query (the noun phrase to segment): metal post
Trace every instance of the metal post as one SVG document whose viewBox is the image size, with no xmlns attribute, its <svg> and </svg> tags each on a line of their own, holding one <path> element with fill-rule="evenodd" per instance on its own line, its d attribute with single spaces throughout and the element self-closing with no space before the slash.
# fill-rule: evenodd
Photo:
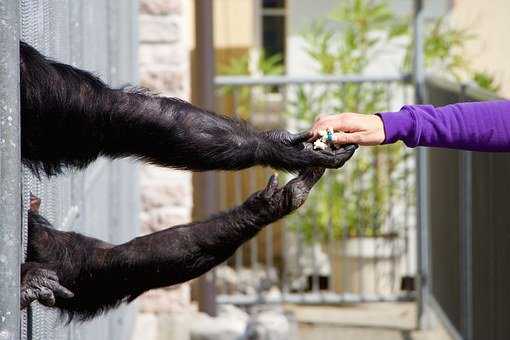
<svg viewBox="0 0 510 340">
<path fill-rule="evenodd" d="M 472 152 L 468 151 L 460 151 L 459 182 L 461 204 L 460 209 L 460 258 L 462 281 L 460 286 L 461 292 L 461 332 L 464 340 L 469 340 L 473 339 L 473 292 L 472 261 L 472 164 Z M 459 102 L 465 101 L 466 86 L 462 86 Z"/>
<path fill-rule="evenodd" d="M 417 236 L 418 240 L 417 245 L 417 269 L 418 273 L 417 278 L 417 326 L 420 328 L 426 328 L 428 323 L 428 316 L 426 312 L 426 300 L 429 293 L 430 274 L 429 265 L 428 212 L 428 174 L 427 149 L 423 148 L 418 148 L 416 157 L 417 203 Z M 413 36 L 414 44 L 413 77 L 415 89 L 415 102 L 419 104 L 424 102 L 426 97 L 425 88 L 424 45 L 424 9 L 422 0 L 414 0 L 414 7 Z"/>
<path fill-rule="evenodd" d="M 0 340 L 19 339 L 20 335 L 20 275 L 21 249 L 21 173 L 20 150 L 19 81 L 19 6 L 18 1 L 1 1 L 0 6 L 0 41 L 2 45 L 0 52 Z"/>
<path fill-rule="evenodd" d="M 213 0 L 197 0 L 195 3 L 195 25 L 196 57 L 195 61 L 196 82 L 193 84 L 195 103 L 203 108 L 211 110 L 214 109 L 214 76 L 215 72 L 213 30 Z M 198 202 L 201 218 L 212 214 L 218 211 L 217 207 L 218 201 L 217 197 L 218 189 L 217 175 L 213 172 L 206 172 L 197 175 L 195 178 L 194 186 L 200 188 L 201 193 L 198 198 Z M 199 278 L 199 310 L 212 316 L 216 316 L 216 296 L 214 278 L 214 270 Z"/>
</svg>

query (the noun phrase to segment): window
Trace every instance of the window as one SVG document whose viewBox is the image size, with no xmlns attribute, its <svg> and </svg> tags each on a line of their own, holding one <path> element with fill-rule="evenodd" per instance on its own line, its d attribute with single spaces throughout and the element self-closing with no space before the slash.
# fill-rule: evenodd
<svg viewBox="0 0 510 340">
<path fill-rule="evenodd" d="M 261 46 L 264 50 L 267 57 L 277 54 L 281 55 L 285 64 L 285 40 L 286 32 L 285 27 L 286 23 L 285 18 L 286 11 L 285 10 L 285 0 L 262 0 L 262 8 L 261 12 L 262 16 L 261 22 L 262 28 Z"/>
</svg>

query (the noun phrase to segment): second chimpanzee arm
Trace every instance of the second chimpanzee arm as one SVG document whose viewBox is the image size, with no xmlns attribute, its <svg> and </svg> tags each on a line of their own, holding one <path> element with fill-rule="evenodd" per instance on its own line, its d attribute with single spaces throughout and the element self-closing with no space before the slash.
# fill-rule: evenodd
<svg viewBox="0 0 510 340">
<path fill-rule="evenodd" d="M 32 211 L 29 215 L 29 232 L 28 259 L 29 263 L 41 263 L 46 268 L 56 273 L 61 285 L 70 290 L 75 296 L 63 296 L 59 288 L 55 297 L 46 300 L 54 301 L 53 305 L 72 315 L 76 314 L 79 318 L 87 319 L 122 302 L 132 300 L 145 291 L 150 289 L 178 284 L 199 276 L 229 258 L 239 246 L 257 234 L 264 226 L 273 222 L 288 214 L 303 204 L 310 190 L 323 173 L 322 169 L 308 170 L 282 187 L 278 187 L 276 179 L 273 175 L 265 189 L 254 194 L 241 205 L 228 212 L 219 214 L 205 221 L 174 227 L 155 233 L 137 238 L 118 246 L 109 245 L 101 241 L 78 234 L 53 230 L 44 218 Z"/>
<path fill-rule="evenodd" d="M 21 102 L 22 124 L 22 154 L 24 162 L 35 172 L 42 171 L 49 175 L 57 174 L 65 167 L 83 168 L 99 156 L 114 158 L 132 156 L 157 165 L 193 170 L 240 169 L 259 164 L 292 171 L 310 167 L 339 168 L 352 154 L 353 146 L 330 152 L 314 151 L 311 143 L 304 142 L 308 134 L 295 135 L 282 130 L 259 131 L 242 121 L 203 110 L 179 99 L 154 96 L 142 91 L 127 91 L 110 88 L 96 77 L 85 71 L 47 59 L 27 44 L 21 43 Z"/>
</svg>

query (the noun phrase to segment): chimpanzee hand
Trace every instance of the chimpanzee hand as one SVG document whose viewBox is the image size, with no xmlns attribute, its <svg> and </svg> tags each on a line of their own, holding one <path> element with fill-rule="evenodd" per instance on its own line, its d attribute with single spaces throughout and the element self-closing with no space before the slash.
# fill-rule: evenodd
<svg viewBox="0 0 510 340">
<path fill-rule="evenodd" d="M 284 187 L 278 187 L 277 175 L 271 176 L 266 188 L 252 195 L 245 203 L 245 207 L 255 214 L 258 221 L 262 226 L 273 222 L 289 214 L 300 207 L 306 200 L 311 189 L 321 177 L 325 170 L 322 168 L 310 168 L 300 172 L 299 176 L 291 180 Z"/>
<path fill-rule="evenodd" d="M 351 158 L 358 146 L 352 144 L 348 145 L 338 146 L 333 150 L 314 150 L 312 143 L 308 141 L 312 135 L 308 132 L 294 134 L 284 130 L 270 130 L 262 133 L 262 145 L 258 153 L 258 161 L 262 164 L 266 164 L 280 169 L 291 170 L 297 170 L 311 167 L 334 168 L 339 168 L 343 166 L 345 162 Z"/>
<path fill-rule="evenodd" d="M 20 305 L 21 309 L 26 308 L 33 301 L 37 300 L 44 305 L 51 307 L 55 304 L 56 297 L 65 298 L 71 298 L 75 295 L 60 284 L 57 274 L 53 271 L 45 268 L 42 264 L 35 262 L 22 263 L 21 276 Z"/>
</svg>

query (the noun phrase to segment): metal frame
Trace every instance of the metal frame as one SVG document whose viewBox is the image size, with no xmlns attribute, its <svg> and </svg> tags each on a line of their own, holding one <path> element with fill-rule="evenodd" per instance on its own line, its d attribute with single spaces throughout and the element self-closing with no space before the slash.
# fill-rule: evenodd
<svg viewBox="0 0 510 340">
<path fill-rule="evenodd" d="M 393 86 L 402 86 L 403 92 L 403 100 L 407 102 L 406 85 L 411 84 L 411 76 L 406 74 L 378 76 L 349 75 L 345 76 L 308 76 L 304 77 L 288 76 L 262 76 L 258 77 L 242 76 L 217 76 L 214 83 L 218 89 L 227 88 L 232 92 L 232 101 L 235 108 L 217 108 L 221 111 L 230 110 L 235 112 L 238 104 L 238 89 L 252 88 L 256 95 L 261 95 L 265 89 L 276 87 L 277 91 L 271 94 L 272 99 L 280 98 L 284 101 L 291 95 L 293 87 L 307 86 L 325 90 L 335 86 L 341 87 L 350 84 L 364 84 L 368 86 L 378 85 Z M 294 262 L 290 259 L 287 251 L 283 251 L 283 275 L 280 282 L 282 286 L 280 295 L 268 295 L 258 290 L 253 294 L 219 294 L 217 300 L 219 304 L 230 303 L 240 305 L 271 304 L 280 303 L 297 303 L 310 304 L 323 303 L 334 304 L 385 301 L 409 301 L 416 298 L 415 294 L 406 292 L 402 293 L 388 292 L 372 294 L 361 287 L 354 288 L 360 293 L 342 293 L 331 290 L 325 291 L 319 290 L 319 277 L 315 253 L 311 254 L 313 270 L 311 285 L 311 291 L 289 292 L 289 284 L 288 265 Z M 243 261 L 243 250 L 238 250 L 232 264 L 235 270 L 240 270 L 244 263 L 248 268 L 256 270 L 258 247 L 255 239 L 245 246 L 249 248 L 249 261 Z M 232 175 L 235 194 L 235 201 L 230 204 L 240 204 L 242 199 L 238 189 L 241 185 L 240 178 L 245 176 L 236 173 Z M 272 240 L 272 225 L 264 229 L 266 233 L 266 253 L 264 258 L 267 262 L 268 254 L 272 254 L 272 247 L 268 245 Z M 245 175 L 249 175 L 249 183 L 245 185 L 252 191 L 256 190 L 256 176 L 251 176 L 255 174 L 249 169 Z M 288 232 L 283 232 L 282 248 L 287 250 Z M 324 246 L 324 251 L 330 256 L 331 244 Z M 299 250 L 302 243 L 298 238 L 297 242 Z M 268 266 L 266 262 L 266 273 L 270 276 Z M 258 121 L 250 121 L 256 125 Z M 220 192 L 222 198 L 226 196 Z M 244 116 L 244 119 L 252 119 Z M 334 284 L 330 281 L 330 287 Z M 224 186 L 225 178 L 222 183 Z M 259 239 L 265 236 L 261 235 Z M 268 112 L 272 112 L 271 108 Z"/>
<path fill-rule="evenodd" d="M 462 322 L 462 332 L 465 340 L 469 340 L 473 339 L 473 295 L 472 240 L 472 196 L 473 192 L 472 183 L 472 172 L 473 163 L 472 152 L 468 151 L 460 151 L 459 181 L 461 203 L 459 211 L 460 213 L 460 259 L 462 274 L 462 280 L 464 284 L 460 286 L 462 298 L 461 314 Z M 466 86 L 461 86 L 459 101 L 466 100 L 465 94 L 466 90 Z"/>
<path fill-rule="evenodd" d="M 36 179 L 27 169 L 21 170 L 20 135 L 19 40 L 23 39 L 50 57 L 99 73 L 108 82 L 115 86 L 120 86 L 137 81 L 137 76 L 134 67 L 136 59 L 136 28 L 131 25 L 137 22 L 138 13 L 136 0 L 117 2 L 65 0 L 44 0 L 34 1 L 0 1 L 0 39 L 2 46 L 0 53 L 0 273 L 0 339 L 25 339 L 70 338 L 91 339 L 128 338 L 133 326 L 134 306 L 123 307 L 117 310 L 84 325 L 72 323 L 64 328 L 55 311 L 44 308 L 34 302 L 27 312 L 20 312 L 19 300 L 20 284 L 20 265 L 23 255 L 23 243 L 26 239 L 26 216 L 30 191 L 41 197 L 43 214 L 59 228 L 97 236 L 116 243 L 132 238 L 137 233 L 138 209 L 136 167 L 127 161 L 116 161 L 100 160 L 83 172 L 70 172 L 65 176 L 49 179 Z M 96 28 L 102 33 L 98 36 L 91 34 Z"/>
<path fill-rule="evenodd" d="M 362 297 L 356 294 L 342 294 L 313 292 L 311 293 L 297 294 L 285 293 L 280 296 L 249 296 L 240 294 L 226 295 L 218 295 L 218 304 L 231 304 L 247 306 L 262 304 L 273 304 L 290 303 L 307 305 L 326 304 L 334 305 L 337 304 L 367 303 L 372 302 L 396 302 L 415 301 L 416 298 L 414 294 L 403 293 L 387 295 L 368 295 L 366 294 Z"/>
<path fill-rule="evenodd" d="M 17 1 L 1 1 L 0 6 L 0 40 L 2 44 L 0 51 L 0 186 L 1 190 L 0 199 L 0 339 L 18 339 L 21 335 L 19 306 L 20 268 L 22 250 L 21 245 L 21 174 L 19 94 L 19 7 Z"/>
<path fill-rule="evenodd" d="M 371 75 L 365 75 L 321 76 L 290 76 L 286 75 L 278 76 L 263 76 L 259 77 L 245 76 L 218 76 L 214 78 L 214 84 L 217 86 L 269 86 L 288 85 L 311 84 L 325 84 L 364 83 L 382 83 L 405 82 L 410 82 L 411 78 L 410 74 L 397 75 L 394 74 L 390 75 L 375 76 Z"/>
<path fill-rule="evenodd" d="M 428 234 L 428 162 L 427 149 L 421 147 L 417 149 L 416 158 L 416 166 L 417 172 L 416 177 L 417 199 L 417 243 L 418 247 L 417 266 L 418 271 L 417 280 L 417 290 L 418 294 L 417 307 L 417 324 L 420 329 L 427 328 L 430 322 L 426 310 L 426 299 L 430 292 L 429 280 L 430 270 L 429 258 L 430 248 Z M 425 79 L 424 50 L 424 25 L 425 17 L 423 0 L 414 0 L 414 7 L 413 34 L 414 41 L 413 66 L 413 79 L 415 90 L 415 103 L 420 104 L 426 102 Z"/>
<path fill-rule="evenodd" d="M 195 3 L 195 25 L 196 53 L 198 61 L 196 65 L 197 82 L 193 85 L 195 90 L 195 100 L 198 105 L 211 111 L 214 107 L 214 63 L 213 18 L 213 4 L 212 0 L 197 0 Z M 199 202 L 195 201 L 194 206 L 195 216 L 199 211 L 200 215 L 195 217 L 201 218 L 212 214 L 218 211 L 216 196 L 218 191 L 217 184 L 218 177 L 216 173 L 210 171 L 194 175 L 194 185 L 198 186 L 201 190 Z M 198 280 L 199 310 L 213 316 L 217 315 L 214 270 L 202 275 Z"/>
<path fill-rule="evenodd" d="M 240 76 L 219 76 L 214 79 L 215 86 L 274 86 L 312 84 L 337 84 L 375 82 L 380 83 L 390 83 L 394 82 L 413 83 L 415 90 L 415 103 L 422 103 L 426 101 L 424 58 L 424 5 L 422 0 L 414 0 L 414 51 L 413 74 L 374 76 L 353 75 L 343 76 L 306 76 L 302 77 L 288 76 L 266 76 L 262 77 Z M 430 247 L 428 237 L 428 195 L 427 190 L 428 182 L 427 159 L 427 149 L 419 148 L 416 158 L 417 170 L 417 190 L 418 224 L 417 228 L 418 242 L 417 268 L 418 272 L 417 289 L 417 299 L 418 307 L 417 324 L 419 328 L 424 328 L 429 324 L 428 320 L 430 317 L 426 311 L 428 297 L 430 293 L 429 281 L 430 269 L 429 257 Z M 263 303 L 292 302 L 306 303 L 329 302 L 366 301 L 363 299 L 347 296 L 311 293 L 306 296 L 289 294 L 284 295 L 280 298 L 267 299 L 261 296 L 250 298 L 238 296 L 222 296 L 218 299 L 220 303 L 231 302 L 246 304 Z M 394 300 L 410 299 L 409 295 L 405 296 L 396 295 L 388 300 Z M 380 297 L 365 300 L 368 301 L 381 301 Z"/>
</svg>

